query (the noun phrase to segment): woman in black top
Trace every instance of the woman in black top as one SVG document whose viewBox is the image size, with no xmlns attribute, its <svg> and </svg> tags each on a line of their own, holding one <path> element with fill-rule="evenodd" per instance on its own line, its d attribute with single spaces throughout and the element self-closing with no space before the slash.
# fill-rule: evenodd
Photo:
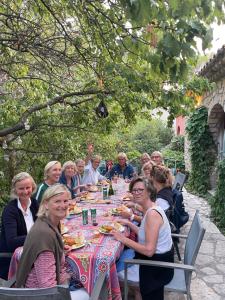
<svg viewBox="0 0 225 300">
<path fill-rule="evenodd" d="M 33 224 L 36 219 L 36 215 L 38 210 L 38 204 L 36 200 L 30 197 L 36 188 L 36 185 L 33 179 L 27 172 L 22 172 L 16 175 L 15 175 L 12 181 L 11 200 L 6 206 L 3 211 L 1 221 L 0 249 L 0 253 L 5 252 L 14 252 L 15 249 L 20 246 L 23 246 L 26 236 Z M 8 271 L 10 262 L 10 258 L 0 258 L 0 278 L 7 279 L 8 275 Z"/>
</svg>

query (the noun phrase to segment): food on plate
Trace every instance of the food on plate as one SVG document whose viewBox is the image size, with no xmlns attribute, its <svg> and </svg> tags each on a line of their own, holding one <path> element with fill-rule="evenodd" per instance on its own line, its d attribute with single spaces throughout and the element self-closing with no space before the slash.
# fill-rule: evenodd
<svg viewBox="0 0 225 300">
<path fill-rule="evenodd" d="M 103 225 L 100 227 L 101 231 L 106 232 L 104 233 L 109 233 L 115 228 L 111 225 L 106 224 L 104 225 Z"/>
<path fill-rule="evenodd" d="M 131 201 L 133 197 L 132 194 L 128 193 L 126 193 L 122 198 L 123 201 Z"/>
<path fill-rule="evenodd" d="M 122 232 L 124 231 L 124 225 L 123 227 L 120 223 L 116 222 L 112 222 L 112 223 L 101 225 L 99 229 L 100 232 L 106 234 L 110 234 L 112 230 L 113 231 L 114 230 Z"/>
<path fill-rule="evenodd" d="M 75 239 L 74 237 L 68 236 L 64 236 L 63 240 L 64 240 L 65 245 L 71 246 L 75 244 L 76 244 Z"/>
<path fill-rule="evenodd" d="M 129 201 L 132 200 L 128 197 L 123 197 L 122 200 L 125 201 Z"/>
<path fill-rule="evenodd" d="M 86 242 L 85 241 L 83 234 L 78 235 L 74 236 L 64 235 L 63 239 L 65 244 L 71 246 L 75 245 L 77 246 L 82 245 Z"/>
<path fill-rule="evenodd" d="M 91 193 L 88 193 L 84 195 L 83 194 L 80 200 L 83 201 L 81 200 L 85 201 L 94 200 L 93 194 L 92 196 Z"/>
<path fill-rule="evenodd" d="M 126 211 L 130 211 L 130 209 L 124 205 L 122 205 L 116 208 L 118 212 Z"/>
<path fill-rule="evenodd" d="M 95 238 L 99 238 L 100 236 L 100 232 L 96 230 L 93 232 L 93 237 Z"/>
<path fill-rule="evenodd" d="M 102 186 L 107 185 L 109 185 L 109 182 L 106 180 L 102 180 L 101 183 Z"/>
<path fill-rule="evenodd" d="M 122 205 L 116 208 L 113 208 L 112 210 L 112 214 L 120 214 L 122 212 L 128 212 L 131 210 L 129 208 L 124 205 Z"/>
<path fill-rule="evenodd" d="M 98 191 L 98 187 L 94 185 L 92 185 L 88 187 L 88 190 L 91 192 L 97 192 Z"/>
<path fill-rule="evenodd" d="M 102 204 L 111 204 L 112 203 L 111 200 L 107 200 L 99 199 L 97 200 L 93 203 Z"/>
<path fill-rule="evenodd" d="M 123 232 L 124 230 L 124 225 L 123 227 L 120 223 L 116 222 L 114 224 L 114 228 L 115 230 Z"/>
<path fill-rule="evenodd" d="M 76 206 L 75 206 L 73 210 L 74 214 L 78 214 L 82 213 L 82 209 L 80 207 Z"/>
</svg>

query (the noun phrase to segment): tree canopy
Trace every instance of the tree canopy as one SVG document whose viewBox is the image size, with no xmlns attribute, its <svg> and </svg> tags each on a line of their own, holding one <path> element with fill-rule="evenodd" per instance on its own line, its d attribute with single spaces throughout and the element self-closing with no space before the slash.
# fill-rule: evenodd
<svg viewBox="0 0 225 300">
<path fill-rule="evenodd" d="M 137 117 L 149 118 L 152 109 L 160 107 L 165 109 L 170 113 L 170 123 L 176 115 L 188 112 L 195 104 L 194 99 L 196 94 L 200 94 L 210 86 L 206 80 L 192 75 L 191 71 L 197 60 L 196 37 L 202 39 L 203 48 L 209 47 L 212 36 L 210 25 L 213 21 L 221 22 L 224 18 L 223 9 L 223 0 L 183 0 L 179 1 L 173 0 L 162 1 L 128 0 L 0 0 L 0 131 L 1 161 L 3 169 L 7 167 L 13 176 L 13 170 L 35 168 L 39 163 L 53 158 L 62 159 L 73 158 L 84 153 L 84 145 L 86 140 L 105 141 L 97 149 L 112 151 L 114 141 L 105 135 L 109 132 L 117 132 L 122 127 L 135 122 Z M 99 118 L 96 114 L 96 108 L 102 100 L 110 113 L 107 118 Z"/>
<path fill-rule="evenodd" d="M 187 88 L 184 84 L 187 79 L 189 66 L 196 59 L 196 36 L 202 39 L 204 49 L 208 46 L 211 40 L 211 31 L 208 26 L 215 18 L 222 20 L 222 1 L 191 0 L 187 1 L 152 1 L 138 0 L 134 1 L 68 0 L 25 0 L 1 0 L 0 15 L 0 46 L 1 56 L 0 60 L 1 82 L 1 110 L 0 137 L 8 143 L 15 138 L 32 130 L 41 130 L 47 128 L 58 125 L 73 126 L 83 129 L 96 123 L 94 108 L 102 97 L 109 107 L 110 115 L 107 125 L 112 118 L 115 122 L 120 113 L 124 113 L 127 119 L 131 120 L 139 110 L 146 112 L 156 107 L 163 107 L 171 112 L 171 118 L 191 105 L 192 99 L 184 96 Z"/>
</svg>

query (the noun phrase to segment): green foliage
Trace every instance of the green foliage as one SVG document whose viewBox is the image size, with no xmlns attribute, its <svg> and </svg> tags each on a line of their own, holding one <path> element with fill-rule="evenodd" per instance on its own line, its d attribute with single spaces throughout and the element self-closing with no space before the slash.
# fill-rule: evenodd
<svg viewBox="0 0 225 300">
<path fill-rule="evenodd" d="M 0 34 L 1 38 L 0 49 L 1 90 L 0 109 L 0 159 L 4 177 L 1 182 L 1 195 L 4 199 L 9 190 L 9 185 L 13 175 L 22 170 L 30 172 L 38 183 L 43 177 L 43 167 L 49 160 L 56 159 L 63 161 L 79 157 L 84 157 L 87 141 L 94 141 L 96 145 L 96 152 L 100 153 L 106 158 L 114 157 L 117 151 L 122 150 L 129 153 L 132 158 L 143 152 L 150 152 L 160 149 L 170 142 L 171 135 L 163 124 L 159 130 L 152 127 L 142 129 L 139 120 L 136 133 L 134 125 L 137 119 L 148 120 L 152 109 L 160 107 L 168 111 L 170 125 L 175 116 L 189 112 L 194 109 L 195 99 L 187 95 L 188 89 L 199 95 L 210 87 L 206 80 L 191 76 L 192 70 L 197 60 L 196 37 L 203 39 L 205 48 L 210 43 L 209 24 L 214 21 L 221 22 L 224 18 L 221 7 L 221 0 L 207 1 L 198 0 L 182 1 L 142 1 L 115 0 L 106 3 L 102 0 L 90 1 L 71 1 L 1 0 L 0 11 Z M 102 99 L 105 103 L 110 115 L 105 119 L 97 118 L 95 110 Z M 119 133 L 126 128 L 131 128 L 133 136 L 125 142 L 127 135 Z"/>
<path fill-rule="evenodd" d="M 185 171 L 184 156 L 184 136 L 178 135 L 180 136 L 174 136 L 170 143 L 166 147 L 162 149 L 162 153 L 164 158 L 165 163 L 169 168 L 174 169 L 174 173 L 178 169 L 183 172 Z"/>
<path fill-rule="evenodd" d="M 184 153 L 184 136 L 182 135 L 177 135 L 176 137 L 175 135 L 171 141 L 170 145 L 170 149 L 174 151 L 178 151 Z"/>
<path fill-rule="evenodd" d="M 209 128 L 207 121 L 208 117 L 207 109 L 204 107 L 200 107 L 191 115 L 187 123 L 186 130 L 188 134 L 188 139 L 190 140 L 190 144 L 191 162 L 192 168 L 189 180 L 189 185 L 192 191 L 196 192 L 203 195 L 206 193 L 209 188 L 209 179 L 210 171 L 215 161 L 215 145 L 211 134 Z"/>
<path fill-rule="evenodd" d="M 211 198 L 211 206 L 213 215 L 219 226 L 224 229 L 225 227 L 225 217 L 224 219 L 225 211 L 225 186 L 224 182 L 225 176 L 225 159 L 220 162 L 219 161 L 218 170 L 218 178 L 217 182 L 215 195 L 212 197 Z"/>
</svg>

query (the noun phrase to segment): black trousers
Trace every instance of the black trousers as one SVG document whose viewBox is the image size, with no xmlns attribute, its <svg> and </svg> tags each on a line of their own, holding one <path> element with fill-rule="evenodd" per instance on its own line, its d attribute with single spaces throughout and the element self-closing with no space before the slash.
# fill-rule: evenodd
<svg viewBox="0 0 225 300">
<path fill-rule="evenodd" d="M 143 295 L 142 293 L 142 300 L 164 300 L 164 288 L 162 285 L 162 287 L 156 290 L 152 291 L 147 294 L 145 294 Z"/>
<path fill-rule="evenodd" d="M 173 269 L 141 265 L 139 269 L 139 273 L 140 281 L 139 279 L 140 290 L 142 297 L 142 299 L 147 300 L 163 300 L 164 289 L 164 285 L 170 282 L 173 277 L 174 271 Z M 172 246 L 172 249 L 164 254 L 155 254 L 151 257 L 149 257 L 136 253 L 136 257 L 140 259 L 149 260 L 155 260 L 169 262 L 174 262 L 174 250 Z"/>
</svg>

